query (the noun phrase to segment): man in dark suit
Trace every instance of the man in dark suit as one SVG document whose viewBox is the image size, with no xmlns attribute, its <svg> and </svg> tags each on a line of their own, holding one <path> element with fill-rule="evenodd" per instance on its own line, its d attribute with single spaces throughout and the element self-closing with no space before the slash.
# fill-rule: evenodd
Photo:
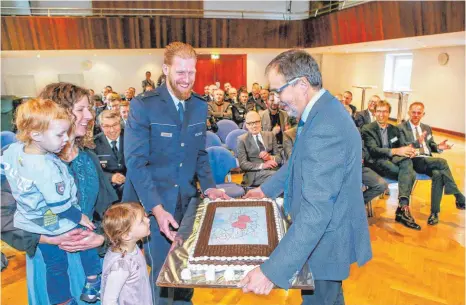
<svg viewBox="0 0 466 305">
<path fill-rule="evenodd" d="M 349 91 L 345 91 L 343 95 L 343 98 L 344 104 L 350 107 L 352 111 L 351 116 L 352 114 L 353 118 L 357 110 L 356 106 L 355 106 L 351 104 L 353 98 L 352 94 L 353 93 Z"/>
<path fill-rule="evenodd" d="M 199 200 L 195 176 L 199 180 L 200 186 L 206 196 L 213 200 L 220 198 L 229 198 L 224 191 L 217 189 L 211 172 L 208 154 L 205 149 L 207 104 L 201 96 L 192 93 L 195 77 L 197 55 L 192 46 L 179 42 L 172 42 L 165 48 L 163 70 L 167 82 L 154 90 L 146 92 L 132 100 L 129 117 L 125 130 L 125 154 L 127 169 L 127 174 L 123 197 L 123 201 L 140 201 L 148 213 L 152 211 L 150 239 L 144 244 L 146 256 L 150 256 L 151 272 L 154 280 L 150 282 L 153 289 L 154 305 L 167 304 L 167 291 L 155 285 L 155 281 L 167 256 L 172 242 L 177 238 L 176 231 L 190 202 L 194 204 Z M 184 289 L 176 288 L 174 293 L 175 304 L 191 304 L 193 289 Z"/>
<path fill-rule="evenodd" d="M 361 132 L 364 143 L 369 153 L 369 157 L 364 164 L 369 167 L 382 176 L 392 179 L 398 180 L 399 198 L 399 205 L 396 211 L 395 220 L 409 228 L 420 230 L 421 228 L 415 221 L 410 212 L 409 207 L 409 202 L 412 190 L 416 177 L 411 158 L 415 155 L 415 149 L 409 145 L 403 146 L 400 140 L 400 133 L 398 128 L 388 123 L 391 106 L 387 101 L 381 100 L 376 105 L 376 117 L 377 121 L 364 126 Z"/>
<path fill-rule="evenodd" d="M 249 132 L 238 137 L 237 156 L 241 170 L 245 172 L 243 179 L 243 186 L 259 186 L 269 177 L 275 174 L 281 163 L 280 151 L 275 137 L 273 133 L 269 131 L 261 131 L 261 122 L 259 114 L 253 110 L 246 115 L 246 124 Z"/>
<path fill-rule="evenodd" d="M 438 144 L 434 140 L 431 127 L 420 122 L 424 115 L 424 104 L 420 102 L 414 102 L 410 107 L 408 112 L 410 119 L 398 126 L 400 133 L 400 140 L 402 145 L 412 145 L 416 150 L 416 156 L 412 160 L 414 169 L 417 173 L 426 174 L 432 178 L 431 197 L 431 213 L 427 222 L 430 225 L 435 225 L 439 222 L 438 215 L 440 211 L 440 204 L 444 190 L 446 195 L 453 194 L 456 198 L 456 208 L 465 210 L 465 198 L 454 180 L 448 164 L 446 160 L 441 158 L 432 157 L 432 153 L 440 153 L 445 150 L 452 148 L 446 140 Z"/>
<path fill-rule="evenodd" d="M 267 108 L 265 101 L 262 100 L 261 97 L 260 93 L 261 87 L 259 84 L 260 83 L 254 83 L 252 87 L 252 90 L 248 102 L 250 102 L 254 103 L 254 110 L 258 112 L 266 110 Z"/>
<path fill-rule="evenodd" d="M 279 109 L 279 101 L 274 99 L 274 95 L 269 95 L 267 103 L 268 109 L 262 112 L 260 116 L 262 124 L 262 131 L 271 131 L 275 136 L 279 145 L 283 145 L 283 133 L 288 127 L 288 114 L 283 110 Z"/>
<path fill-rule="evenodd" d="M 100 126 L 103 131 L 95 136 L 94 141 L 96 146 L 94 151 L 98 157 L 103 170 L 105 174 L 117 192 L 119 198 L 121 201 L 124 185 L 126 178 L 126 168 L 124 156 L 124 138 L 120 123 L 120 114 L 111 110 L 104 110 L 99 117 Z"/>
<path fill-rule="evenodd" d="M 366 214 L 361 189 L 361 139 L 353 121 L 340 104 L 329 92 L 322 88 L 322 78 L 316 61 L 305 51 L 293 49 L 279 55 L 265 68 L 272 92 L 278 96 L 290 116 L 300 117 L 294 150 L 289 161 L 260 187 L 247 192 L 247 198 L 277 197 L 284 191 L 284 209 L 291 219 L 292 224 L 268 259 L 263 264 L 249 272 L 240 283 L 245 293 L 251 291 L 257 294 L 268 294 L 274 285 L 288 290 L 304 264 L 308 261 L 315 280 L 315 291 L 302 290 L 303 304 L 314 304 L 325 305 L 344 304 L 342 281 L 349 276 L 350 266 L 353 262 L 363 265 L 371 259 L 372 255 Z"/>
<path fill-rule="evenodd" d="M 365 125 L 373 122 L 376 121 L 375 114 L 375 106 L 377 102 L 381 100 L 379 96 L 377 95 L 373 95 L 369 101 L 368 108 L 362 111 L 356 113 L 354 117 L 354 120 L 357 127 L 360 128 Z"/>
<path fill-rule="evenodd" d="M 238 102 L 232 105 L 232 113 L 233 121 L 240 127 L 238 128 L 243 128 L 244 123 L 246 115 L 249 111 L 254 110 L 255 105 L 254 102 L 249 101 L 248 98 L 248 93 L 245 91 L 240 91 L 239 94 Z"/>
</svg>

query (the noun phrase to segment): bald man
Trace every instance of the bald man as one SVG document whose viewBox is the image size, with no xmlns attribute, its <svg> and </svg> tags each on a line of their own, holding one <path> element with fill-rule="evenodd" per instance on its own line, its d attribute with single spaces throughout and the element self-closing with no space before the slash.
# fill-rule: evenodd
<svg viewBox="0 0 466 305">
<path fill-rule="evenodd" d="M 275 135 L 269 131 L 262 131 L 261 118 L 258 113 L 254 111 L 249 111 L 246 116 L 245 122 L 249 133 L 243 135 L 238 138 L 237 155 L 240 167 L 245 173 L 243 177 L 243 185 L 256 187 L 261 185 L 266 179 L 274 174 L 281 164 L 282 160 L 280 156 L 280 152 Z"/>
</svg>

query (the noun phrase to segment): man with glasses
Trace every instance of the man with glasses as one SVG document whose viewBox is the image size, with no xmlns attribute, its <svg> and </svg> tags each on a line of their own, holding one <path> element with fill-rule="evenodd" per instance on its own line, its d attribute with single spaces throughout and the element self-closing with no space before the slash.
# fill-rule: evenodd
<svg viewBox="0 0 466 305">
<path fill-rule="evenodd" d="M 398 128 L 388 123 L 389 115 L 391 111 L 391 106 L 386 100 L 381 100 L 375 106 L 375 111 L 376 121 L 370 124 L 364 125 L 361 131 L 365 146 L 368 150 L 369 156 L 365 161 L 364 165 L 372 169 L 381 176 L 396 180 L 398 180 L 398 188 L 399 192 L 398 196 L 399 204 L 395 213 L 395 221 L 400 223 L 408 228 L 416 230 L 422 229 L 415 221 L 414 217 L 411 215 L 409 207 L 411 193 L 416 177 L 411 158 L 415 156 L 415 150 L 412 146 L 401 143 L 401 136 Z"/>
<path fill-rule="evenodd" d="M 274 285 L 288 290 L 307 261 L 313 274 L 315 282 L 315 291 L 301 290 L 303 304 L 315 304 L 324 305 L 344 304 L 342 281 L 349 276 L 350 265 L 356 261 L 360 266 L 371 260 L 372 255 L 367 220 L 361 188 L 361 154 L 362 148 L 360 136 L 351 118 L 338 101 L 326 90 L 322 88 L 322 78 L 317 64 L 313 57 L 303 50 L 293 49 L 280 54 L 267 66 L 266 71 L 271 90 L 284 106 L 288 114 L 300 118 L 293 150 L 291 157 L 278 172 L 263 183 L 260 188 L 254 189 L 247 193 L 246 198 L 275 198 L 284 193 L 284 213 L 291 219 L 292 224 L 266 262 L 249 272 L 240 283 L 244 292 L 253 292 L 257 294 L 269 294 Z"/>
<path fill-rule="evenodd" d="M 247 113 L 245 122 L 249 133 L 242 135 L 238 138 L 237 155 L 240 167 L 245 173 L 243 177 L 243 185 L 248 187 L 253 186 L 259 186 L 269 177 L 275 174 L 281 163 L 280 151 L 274 134 L 269 131 L 262 131 L 261 119 L 258 113 L 253 111 Z"/>
<path fill-rule="evenodd" d="M 357 127 L 360 128 L 365 125 L 373 122 L 376 121 L 375 110 L 375 105 L 381 100 L 379 96 L 377 95 L 373 95 L 369 101 L 368 108 L 355 114 L 354 120 Z"/>
<path fill-rule="evenodd" d="M 126 178 L 126 167 L 124 157 L 124 138 L 120 123 L 120 114 L 111 110 L 104 110 L 99 116 L 100 126 L 103 132 L 95 136 L 94 142 L 96 146 L 94 150 L 100 161 L 100 163 L 105 174 L 117 192 L 119 198 L 121 201 L 124 185 Z"/>
</svg>

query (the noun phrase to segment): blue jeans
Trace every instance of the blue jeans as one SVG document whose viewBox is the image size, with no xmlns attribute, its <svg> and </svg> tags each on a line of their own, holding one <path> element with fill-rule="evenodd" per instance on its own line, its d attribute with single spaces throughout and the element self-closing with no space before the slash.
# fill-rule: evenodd
<svg viewBox="0 0 466 305">
<path fill-rule="evenodd" d="M 55 304 L 64 302 L 72 298 L 70 290 L 70 283 L 67 272 L 68 268 L 68 263 L 66 251 L 60 249 L 57 245 L 39 244 L 38 246 L 41 251 L 46 267 L 47 290 L 50 303 Z M 101 273 L 101 263 L 96 248 L 79 252 L 85 275 L 88 276 L 97 275 Z"/>
<path fill-rule="evenodd" d="M 315 291 L 306 290 L 302 290 L 301 293 L 303 301 L 302 300 L 302 305 L 345 305 L 344 298 L 342 287 L 342 281 L 315 280 Z"/>
</svg>

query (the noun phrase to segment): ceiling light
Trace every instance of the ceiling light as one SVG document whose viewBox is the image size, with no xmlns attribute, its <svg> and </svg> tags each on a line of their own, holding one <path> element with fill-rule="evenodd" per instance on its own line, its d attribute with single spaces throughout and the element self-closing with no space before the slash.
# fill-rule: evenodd
<svg viewBox="0 0 466 305">
<path fill-rule="evenodd" d="M 218 59 L 220 58 L 220 55 L 218 54 L 211 54 L 211 59 L 215 59 L 213 60 Z"/>
<path fill-rule="evenodd" d="M 149 53 L 149 55 L 152 55 L 152 53 Z"/>
<path fill-rule="evenodd" d="M 36 57 L 39 58 L 42 56 L 39 54 L 38 53 Z"/>
<path fill-rule="evenodd" d="M 95 56 L 97 56 L 97 54 L 92 55 Z"/>
</svg>

